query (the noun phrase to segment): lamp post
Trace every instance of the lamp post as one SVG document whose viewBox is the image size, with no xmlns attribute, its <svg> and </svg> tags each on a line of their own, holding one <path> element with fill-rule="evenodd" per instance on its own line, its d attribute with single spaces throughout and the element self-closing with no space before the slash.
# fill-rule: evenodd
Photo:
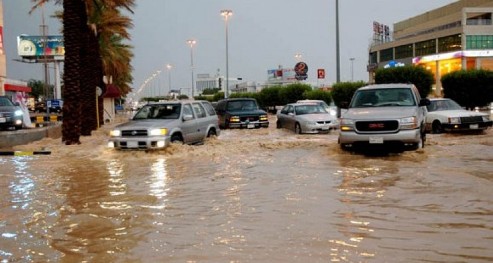
<svg viewBox="0 0 493 263">
<path fill-rule="evenodd" d="M 194 85 L 195 87 L 194 80 L 194 71 L 193 54 L 193 46 L 197 43 L 196 40 L 192 39 L 187 40 L 188 45 L 189 44 L 191 52 L 191 72 L 192 78 L 191 95 L 192 99 L 194 96 Z"/>
<path fill-rule="evenodd" d="M 340 54 L 339 28 L 339 1 L 337 0 L 335 1 L 336 7 L 336 83 L 339 83 L 340 81 Z"/>
<path fill-rule="evenodd" d="M 171 92 L 171 72 L 172 66 L 171 64 L 167 64 L 166 67 L 168 71 L 168 93 Z"/>
<path fill-rule="evenodd" d="M 224 17 L 225 23 L 225 30 L 226 50 L 226 80 L 225 95 L 224 93 L 225 98 L 228 98 L 229 86 L 229 72 L 228 49 L 228 23 L 229 17 L 233 14 L 232 10 L 231 10 L 223 9 L 225 10 L 221 10 L 220 14 Z"/>
<path fill-rule="evenodd" d="M 353 67 L 355 58 L 350 58 L 351 64 L 351 81 L 354 81 L 354 69 Z"/>
</svg>

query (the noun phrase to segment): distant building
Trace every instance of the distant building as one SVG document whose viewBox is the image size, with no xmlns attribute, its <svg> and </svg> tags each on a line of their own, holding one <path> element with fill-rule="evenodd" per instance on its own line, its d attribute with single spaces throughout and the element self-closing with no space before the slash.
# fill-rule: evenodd
<svg viewBox="0 0 493 263">
<path fill-rule="evenodd" d="M 436 82 L 434 89 L 437 96 L 441 96 L 441 76 L 447 73 L 463 69 L 484 69 L 493 70 L 493 0 L 462 0 L 411 18 L 395 23 L 393 34 L 387 26 L 374 23 L 374 34 L 373 43 L 369 50 L 369 62 L 368 69 L 370 82 L 374 82 L 374 73 L 376 69 L 381 68 L 405 65 L 420 65 L 431 71 L 435 75 Z"/>
</svg>

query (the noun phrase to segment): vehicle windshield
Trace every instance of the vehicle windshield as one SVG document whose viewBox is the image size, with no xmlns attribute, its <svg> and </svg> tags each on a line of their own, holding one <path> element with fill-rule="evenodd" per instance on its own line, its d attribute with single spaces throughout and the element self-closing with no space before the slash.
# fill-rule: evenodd
<svg viewBox="0 0 493 263">
<path fill-rule="evenodd" d="M 134 120 L 151 119 L 178 119 L 180 116 L 181 108 L 181 104 L 150 104 L 144 106 L 137 112 L 133 118 Z"/>
<path fill-rule="evenodd" d="M 431 104 L 427 106 L 427 110 L 430 112 L 436 111 L 453 110 L 461 110 L 462 108 L 459 104 L 452 100 L 433 100 L 429 103 Z"/>
<path fill-rule="evenodd" d="M 308 105 L 303 105 L 295 106 L 295 111 L 296 115 L 315 114 L 319 114 L 328 113 L 325 108 L 317 104 L 312 104 Z"/>
<path fill-rule="evenodd" d="M 417 104 L 413 95 L 411 89 L 405 88 L 394 88 L 392 89 L 382 89 L 362 90 L 358 90 L 355 95 L 351 103 L 350 107 L 354 108 L 373 107 L 401 106 L 416 106 Z"/>
<path fill-rule="evenodd" d="M 10 100 L 5 97 L 0 97 L 0 106 L 14 106 L 13 104 Z"/>
<path fill-rule="evenodd" d="M 259 108 L 254 100 L 236 100 L 234 101 L 229 101 L 227 106 L 227 110 L 229 111 L 256 110 Z"/>
</svg>

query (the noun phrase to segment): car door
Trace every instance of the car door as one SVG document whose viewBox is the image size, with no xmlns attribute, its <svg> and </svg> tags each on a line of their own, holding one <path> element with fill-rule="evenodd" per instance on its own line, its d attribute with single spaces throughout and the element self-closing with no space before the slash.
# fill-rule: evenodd
<svg viewBox="0 0 493 263">
<path fill-rule="evenodd" d="M 196 137 L 193 138 L 197 141 L 201 141 L 207 136 L 208 122 L 206 110 L 200 102 L 195 102 L 191 104 L 196 117 Z"/>
<path fill-rule="evenodd" d="M 285 126 L 290 129 L 294 130 L 296 121 L 295 116 L 295 108 L 293 105 L 289 105 L 289 106 L 286 111 L 286 118 L 285 122 L 286 124 Z"/>
<path fill-rule="evenodd" d="M 192 143 L 196 141 L 198 136 L 197 133 L 197 120 L 196 115 L 195 115 L 191 104 L 189 103 L 185 103 L 184 105 L 183 103 L 182 120 L 182 129 L 181 127 L 184 142 L 187 143 Z"/>
</svg>

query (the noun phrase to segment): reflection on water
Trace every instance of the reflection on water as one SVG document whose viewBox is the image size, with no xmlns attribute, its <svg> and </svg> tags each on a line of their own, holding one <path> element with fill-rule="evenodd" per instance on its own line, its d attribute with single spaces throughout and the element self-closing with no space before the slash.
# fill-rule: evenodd
<svg viewBox="0 0 493 263">
<path fill-rule="evenodd" d="M 219 138 L 198 146 L 176 145 L 159 152 L 121 152 L 105 149 L 103 135 L 87 139 L 80 146 L 66 147 L 54 141 L 43 141 L 38 144 L 52 148 L 52 156 L 0 157 L 0 188 L 0 262 L 309 262 L 493 262 L 493 194 L 491 190 L 493 182 L 493 140 L 490 133 L 471 136 L 445 135 L 430 135 L 424 150 L 384 156 L 368 156 L 343 152 L 337 148 L 337 134 L 319 135 L 297 135 L 284 130 L 270 129 L 254 130 L 224 130 Z M 39 147 L 35 144 L 24 147 Z"/>
</svg>

